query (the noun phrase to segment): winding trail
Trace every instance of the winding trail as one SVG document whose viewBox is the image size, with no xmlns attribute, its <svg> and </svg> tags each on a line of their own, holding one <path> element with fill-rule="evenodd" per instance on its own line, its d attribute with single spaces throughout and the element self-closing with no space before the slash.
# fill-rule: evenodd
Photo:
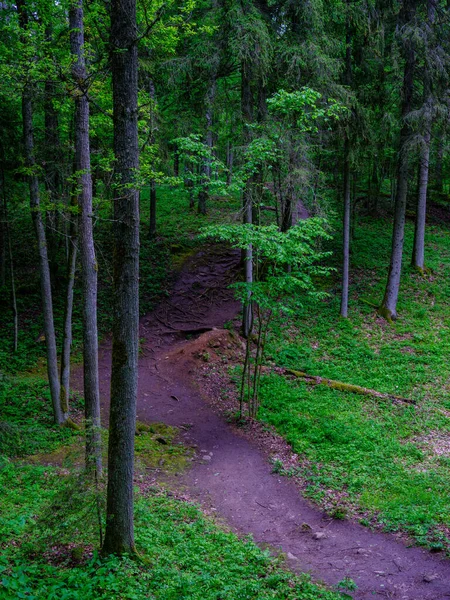
<svg viewBox="0 0 450 600">
<path fill-rule="evenodd" d="M 287 554 L 290 567 L 294 570 L 311 572 L 314 578 L 333 586 L 348 576 L 356 582 L 358 590 L 350 593 L 355 600 L 366 600 L 380 597 L 399 600 L 442 600 L 450 598 L 450 562 L 439 554 L 432 554 L 420 548 L 408 548 L 392 535 L 373 532 L 355 523 L 331 519 L 300 496 L 299 491 L 289 479 L 273 474 L 265 456 L 253 443 L 226 423 L 202 398 L 192 376 L 195 365 L 191 352 L 196 340 L 186 340 L 186 332 L 199 333 L 214 327 L 220 327 L 235 316 L 239 308 L 227 286 L 235 278 L 240 254 L 220 247 L 209 247 L 188 260 L 174 285 L 170 298 L 163 302 L 155 312 L 142 319 L 140 336 L 145 340 L 140 359 L 138 417 L 142 421 L 153 422 L 158 421 L 181 427 L 186 443 L 198 445 L 199 455 L 191 470 L 180 478 L 180 485 L 185 486 L 190 496 L 215 513 L 239 533 L 251 533 L 257 543 L 279 548 Z M 100 373 L 103 408 L 105 418 L 108 410 L 110 367 L 110 346 L 107 342 L 100 350 Z"/>
</svg>

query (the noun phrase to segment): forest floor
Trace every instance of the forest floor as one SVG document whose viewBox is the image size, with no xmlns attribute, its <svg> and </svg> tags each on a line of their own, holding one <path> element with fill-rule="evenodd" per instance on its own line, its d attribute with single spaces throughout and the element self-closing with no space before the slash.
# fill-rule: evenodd
<svg viewBox="0 0 450 600">
<path fill-rule="evenodd" d="M 156 310 L 141 320 L 141 349 L 139 375 L 138 420 L 147 423 L 160 422 L 180 428 L 185 445 L 196 449 L 191 470 L 168 479 L 176 493 L 199 502 L 205 511 L 216 516 L 241 534 L 252 534 L 257 543 L 286 554 L 291 568 L 302 572 L 306 571 L 331 586 L 347 581 L 351 598 L 363 600 L 376 596 L 407 600 L 439 600 L 450 597 L 450 562 L 440 554 L 433 554 L 421 548 L 407 546 L 404 538 L 372 530 L 350 520 L 332 517 L 303 498 L 296 482 L 275 472 L 270 463 L 270 455 L 290 461 L 293 451 L 271 428 L 255 425 L 247 429 L 234 426 L 224 418 L 224 410 L 232 408 L 226 386 L 230 368 L 242 350 L 242 340 L 233 332 L 222 327 L 235 317 L 239 309 L 228 286 L 238 271 L 239 253 L 211 245 L 187 259 L 175 283 L 170 298 L 162 302 Z M 105 418 L 108 408 L 110 365 L 110 345 L 106 341 L 101 350 L 100 363 L 101 389 Z"/>
</svg>

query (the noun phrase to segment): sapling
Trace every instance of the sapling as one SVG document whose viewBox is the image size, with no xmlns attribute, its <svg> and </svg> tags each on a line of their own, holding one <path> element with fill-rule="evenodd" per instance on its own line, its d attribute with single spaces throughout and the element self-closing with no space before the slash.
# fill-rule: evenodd
<svg viewBox="0 0 450 600">
<path fill-rule="evenodd" d="M 323 218 L 315 217 L 299 223 L 285 232 L 280 232 L 276 225 L 239 224 L 210 226 L 204 229 L 202 236 L 212 238 L 229 243 L 233 248 L 244 249 L 251 245 L 257 254 L 260 264 L 257 277 L 251 282 L 241 282 L 233 284 L 237 297 L 245 307 L 249 301 L 254 308 L 255 320 L 255 333 L 247 337 L 240 391 L 240 418 L 244 417 L 244 404 L 246 403 L 249 418 L 256 418 L 259 406 L 259 390 L 266 343 L 274 316 L 281 314 L 288 316 L 296 314 L 302 307 L 302 300 L 307 296 L 321 300 L 327 295 L 316 287 L 317 278 L 328 275 L 332 269 L 324 264 L 330 253 L 321 249 L 321 241 L 331 239 L 327 229 L 327 223 Z"/>
</svg>

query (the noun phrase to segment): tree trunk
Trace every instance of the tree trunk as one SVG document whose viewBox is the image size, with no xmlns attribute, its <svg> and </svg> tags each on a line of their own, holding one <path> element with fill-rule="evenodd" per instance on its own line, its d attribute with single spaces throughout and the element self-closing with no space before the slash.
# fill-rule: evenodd
<svg viewBox="0 0 450 600">
<path fill-rule="evenodd" d="M 241 112 L 243 121 L 244 133 L 244 144 L 250 143 L 250 133 L 247 125 L 253 122 L 253 97 L 251 87 L 251 68 L 247 61 L 243 61 L 241 69 Z M 243 194 L 243 220 L 244 224 L 251 224 L 253 216 L 252 204 L 252 181 L 247 181 Z M 243 307 L 243 314 L 242 331 L 245 338 L 249 336 L 251 332 L 253 323 L 253 315 L 251 297 L 249 292 L 246 302 Z M 245 282 L 250 285 L 253 281 L 253 248 L 250 244 L 244 253 L 244 258 Z"/>
<path fill-rule="evenodd" d="M 45 134 L 45 185 L 48 196 L 49 203 L 53 204 L 57 203 L 60 190 L 59 173 L 59 149 L 60 145 L 58 129 L 58 117 L 57 112 L 53 104 L 53 99 L 55 95 L 55 85 L 53 81 L 46 81 L 44 92 L 44 112 Z M 54 205 L 46 211 L 46 234 L 48 245 L 49 262 L 52 282 L 54 287 L 58 287 L 58 247 L 59 243 L 58 238 L 58 210 Z M 46 32 L 47 41 L 51 41 L 52 36 L 51 28 L 47 27 Z"/>
<path fill-rule="evenodd" d="M 232 184 L 233 168 L 234 153 L 233 148 L 231 145 L 230 141 L 228 141 L 227 144 L 226 162 L 227 170 L 226 181 L 226 185 L 229 186 Z"/>
<path fill-rule="evenodd" d="M 41 295 L 47 356 L 47 369 L 55 422 L 60 425 L 63 421 L 63 416 L 60 404 L 60 391 L 53 312 L 51 281 L 47 249 L 45 229 L 40 208 L 39 184 L 36 169 L 34 150 L 33 118 L 32 103 L 32 91 L 30 82 L 26 82 L 22 94 L 22 110 L 24 143 L 27 167 L 30 173 L 29 177 L 30 208 L 38 246 Z M 25 34 L 28 27 L 28 17 L 24 0 L 18 0 L 17 5 L 19 13 L 20 25 Z"/>
<path fill-rule="evenodd" d="M 438 195 L 443 195 L 443 162 L 444 156 L 445 140 L 446 128 L 444 123 L 438 128 L 437 135 L 437 148 L 435 168 L 434 186 L 436 191 Z"/>
<path fill-rule="evenodd" d="M 351 210 L 351 196 L 350 173 L 350 162 L 349 158 L 350 148 L 350 144 L 347 133 L 344 144 L 344 202 L 343 225 L 343 261 L 342 284 L 341 298 L 340 315 L 346 319 L 348 315 L 349 276 L 350 252 L 350 232 Z"/>
<path fill-rule="evenodd" d="M 111 56 L 113 91 L 113 108 L 115 167 L 116 179 L 121 187 L 116 192 L 114 200 L 114 307 L 110 423 L 108 454 L 108 475 L 106 532 L 103 550 L 105 554 L 134 553 L 133 502 L 134 440 L 135 430 L 138 371 L 139 283 L 139 199 L 134 184 L 139 163 L 137 120 L 137 84 L 138 62 L 136 32 L 136 0 L 111 0 Z"/>
<path fill-rule="evenodd" d="M 8 244 L 7 233 L 6 200 L 6 196 L 4 172 L 2 167 L 2 193 L 0 197 L 0 288 L 4 288 L 6 285 L 6 272 L 7 256 L 8 252 L 7 248 Z"/>
<path fill-rule="evenodd" d="M 6 193 L 5 174 L 2 168 L 2 213 L 4 237 L 4 242 L 8 252 L 9 269 L 11 289 L 11 305 L 13 316 L 13 351 L 17 353 L 18 345 L 18 333 L 19 329 L 18 324 L 18 314 L 16 292 L 14 268 L 14 263 L 11 239 L 11 233 L 9 225 L 8 216 L 7 198 Z M 6 286 L 6 281 L 2 284 Z"/>
<path fill-rule="evenodd" d="M 64 421 L 68 420 L 69 414 L 70 376 L 70 361 L 72 341 L 72 325 L 73 303 L 73 295 L 75 279 L 78 241 L 76 225 L 72 222 L 70 228 L 70 240 L 69 257 L 67 265 L 67 283 L 65 304 L 63 337 L 61 357 L 60 376 L 60 403 Z"/>
<path fill-rule="evenodd" d="M 216 74 L 214 73 L 211 78 L 210 84 L 206 96 L 206 110 L 205 114 L 206 126 L 206 137 L 205 141 L 211 155 L 212 157 L 213 141 L 213 109 L 216 92 Z M 202 178 L 201 189 L 198 195 L 198 212 L 201 214 L 206 215 L 207 211 L 207 203 L 209 195 L 208 183 L 211 181 L 212 173 L 211 157 L 208 157 L 201 168 L 203 176 Z"/>
<path fill-rule="evenodd" d="M 87 75 L 84 54 L 84 20 L 82 0 L 78 0 L 70 9 L 71 51 L 76 60 L 72 67 L 72 75 L 78 86 L 75 101 L 75 158 L 79 192 L 78 200 L 79 210 L 79 233 L 82 276 L 83 306 L 83 362 L 86 436 L 86 469 L 98 477 L 102 473 L 100 405 L 98 367 L 97 291 L 97 266 L 93 234 L 92 180 L 90 158 L 89 121 L 89 102 L 87 96 Z"/>
<path fill-rule="evenodd" d="M 397 305 L 401 276 L 403 248 L 408 186 L 408 146 L 410 134 L 410 127 L 407 121 L 407 117 L 411 110 L 412 106 L 414 83 L 415 53 L 411 40 L 405 40 L 405 61 L 403 85 L 402 117 L 403 123 L 400 135 L 400 140 L 397 173 L 397 182 L 395 198 L 395 207 L 391 256 L 387 283 L 384 297 L 379 310 L 380 314 L 388 320 L 397 319 Z M 414 15 L 415 7 L 411 0 L 406 1 L 403 9 L 404 13 L 403 25 L 409 23 Z"/>
<path fill-rule="evenodd" d="M 149 225 L 149 235 L 152 239 L 156 234 L 156 212 L 157 204 L 156 181 L 151 178 L 149 189 L 149 202 L 150 206 Z M 153 146 L 155 143 L 155 132 L 157 128 L 156 123 L 155 107 L 156 97 L 155 88 L 153 80 L 149 77 L 149 95 L 152 101 L 150 119 L 150 136 L 149 141 Z M 175 146 L 175 154 L 177 155 L 176 168 L 174 162 L 174 175 L 178 178 L 179 172 L 179 155 Z"/>
<path fill-rule="evenodd" d="M 434 104 L 430 74 L 428 68 L 424 68 L 424 104 L 425 110 L 424 125 L 423 144 L 420 157 L 416 214 L 412 261 L 412 266 L 423 273 L 424 268 L 425 250 L 425 237 L 426 215 L 427 197 L 429 173 L 429 165 L 431 138 L 432 122 L 432 116 Z M 428 24 L 431 31 L 434 26 L 436 6 L 436 0 L 428 0 L 427 4 Z"/>
<path fill-rule="evenodd" d="M 156 208 L 157 204 L 156 187 L 156 183 L 153 178 L 150 182 L 150 211 L 149 230 L 149 234 L 151 238 L 155 237 L 156 233 Z"/>
<path fill-rule="evenodd" d="M 351 191 L 350 168 L 350 142 L 349 133 L 346 131 L 344 145 L 344 191 L 343 230 L 343 254 L 342 256 L 343 264 L 340 315 L 346 319 L 348 315 L 349 279 L 350 251 L 351 217 Z M 351 48 L 352 40 L 349 17 L 347 18 L 346 31 L 346 61 L 345 84 L 350 87 L 352 82 L 352 46 Z"/>
</svg>

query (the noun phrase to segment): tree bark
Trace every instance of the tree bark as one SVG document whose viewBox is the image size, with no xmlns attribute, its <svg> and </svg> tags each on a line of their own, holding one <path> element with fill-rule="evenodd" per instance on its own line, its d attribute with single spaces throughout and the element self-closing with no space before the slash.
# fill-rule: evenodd
<svg viewBox="0 0 450 600">
<path fill-rule="evenodd" d="M 16 291 L 13 253 L 11 239 L 11 233 L 8 218 L 8 209 L 6 191 L 5 174 L 3 168 L 1 172 L 2 178 L 2 213 L 4 236 L 4 242 L 8 252 L 9 269 L 11 289 L 11 305 L 13 316 L 13 351 L 17 353 L 18 345 L 18 334 L 19 330 Z M 6 286 L 6 281 L 2 283 Z"/>
<path fill-rule="evenodd" d="M 343 261 L 342 284 L 341 296 L 340 315 L 347 319 L 348 315 L 349 277 L 350 257 L 350 235 L 351 213 L 351 196 L 350 173 L 350 162 L 349 158 L 350 150 L 350 142 L 346 133 L 344 145 L 344 201 L 343 224 Z"/>
<path fill-rule="evenodd" d="M 343 230 L 343 250 L 342 259 L 343 263 L 340 313 L 341 317 L 348 318 L 349 275 L 350 259 L 351 212 L 351 191 L 350 168 L 350 140 L 349 133 L 345 131 L 344 152 L 344 191 Z M 349 18 L 347 16 L 346 33 L 346 59 L 345 82 L 348 87 L 352 82 L 352 46 L 351 48 L 352 40 Z"/>
<path fill-rule="evenodd" d="M 59 151 L 60 143 L 58 129 L 58 117 L 57 112 L 53 104 L 53 99 L 55 95 L 55 83 L 52 81 L 46 81 L 44 91 L 44 112 L 45 134 L 45 185 L 48 196 L 49 204 L 57 203 L 60 190 L 59 163 Z M 46 210 L 46 234 L 48 245 L 49 262 L 52 281 L 54 287 L 58 287 L 58 231 L 58 209 L 53 206 Z M 52 36 L 51 28 L 46 28 L 46 39 L 51 40 Z"/>
<path fill-rule="evenodd" d="M 405 62 L 403 84 L 402 117 L 403 123 L 400 135 L 400 139 L 397 172 L 397 182 L 395 198 L 395 208 L 392 241 L 392 246 L 388 278 L 384 297 L 379 310 L 380 314 L 389 321 L 397 318 L 397 305 L 401 276 L 403 248 L 408 186 L 408 146 L 410 134 L 410 127 L 407 121 L 407 117 L 411 110 L 412 106 L 414 83 L 415 53 L 412 40 L 404 40 L 405 50 Z M 409 23 L 413 17 L 415 12 L 414 0 L 406 0 L 403 9 L 403 24 Z"/>
<path fill-rule="evenodd" d="M 213 73 L 206 96 L 206 110 L 205 114 L 206 126 L 206 144 L 212 156 L 213 142 L 213 109 L 216 92 L 216 73 Z M 211 179 L 212 173 L 211 158 L 207 158 L 201 168 L 203 176 L 202 179 L 202 186 L 198 196 L 198 212 L 201 214 L 206 215 L 207 211 L 207 203 L 209 196 L 208 184 Z"/>
<path fill-rule="evenodd" d="M 60 378 L 60 403 L 64 421 L 68 420 L 69 414 L 70 376 L 70 361 L 72 341 L 72 329 L 73 297 L 76 268 L 78 242 L 76 225 L 72 222 L 70 228 L 70 241 L 69 256 L 67 264 L 67 281 L 65 305 L 62 350 L 61 355 Z"/>
<path fill-rule="evenodd" d="M 149 235 L 152 239 L 156 234 L 156 216 L 157 202 L 156 181 L 151 178 L 149 189 L 149 206 L 150 210 L 149 227 Z M 150 125 L 151 132 L 149 141 L 151 145 L 155 144 L 155 133 L 156 129 L 154 105 L 156 97 L 153 79 L 149 78 L 149 95 L 153 103 L 152 105 L 150 119 Z M 177 160 L 174 159 L 174 175 L 178 178 L 179 168 L 179 155 L 175 147 L 175 153 L 177 157 Z M 175 171 L 175 161 L 176 163 L 176 174 Z"/>
<path fill-rule="evenodd" d="M 430 74 L 427 66 L 424 70 L 424 104 L 425 112 L 424 121 L 423 144 L 420 157 L 417 202 L 412 261 L 412 266 L 422 272 L 425 265 L 425 237 L 426 215 L 427 197 L 429 174 L 429 165 L 431 138 L 432 122 L 432 116 L 434 104 L 434 98 L 432 92 L 432 84 Z M 435 18 L 436 4 L 436 0 L 428 0 L 427 7 L 428 24 L 430 31 L 433 29 Z"/>
<path fill-rule="evenodd" d="M 23 129 L 26 163 L 30 173 L 28 177 L 29 181 L 30 208 L 38 246 L 41 295 L 47 356 L 47 370 L 53 408 L 54 419 L 57 424 L 63 423 L 63 416 L 60 404 L 60 387 L 58 371 L 56 342 L 53 313 L 51 281 L 47 248 L 45 229 L 40 208 L 39 182 L 36 173 L 36 167 L 34 151 L 33 116 L 31 83 L 27 81 L 24 86 L 22 97 L 22 109 Z M 19 0 L 17 4 L 19 15 L 20 25 L 24 33 L 28 27 L 28 16 L 24 0 Z"/>
<path fill-rule="evenodd" d="M 241 109 L 244 131 L 244 143 L 248 144 L 250 141 L 250 134 L 247 125 L 253 122 L 253 97 L 251 87 L 251 68 L 247 61 L 243 61 L 241 68 Z M 252 224 L 253 215 L 252 188 L 251 190 L 252 182 L 247 180 L 243 194 L 243 220 L 244 224 Z M 243 307 L 243 317 L 242 328 L 243 336 L 246 338 L 250 335 L 253 324 L 253 312 L 250 291 Z M 251 243 L 244 252 L 244 258 L 245 282 L 250 285 L 253 281 L 253 249 Z"/>
<path fill-rule="evenodd" d="M 445 142 L 446 128 L 444 122 L 439 128 L 437 134 L 437 147 L 435 169 L 434 186 L 436 191 L 438 195 L 443 195 L 443 165 Z"/>
<path fill-rule="evenodd" d="M 75 59 L 72 68 L 72 74 L 77 86 L 75 101 L 75 159 L 78 183 L 80 191 L 78 196 L 80 253 L 82 274 L 83 308 L 83 362 L 86 436 L 86 469 L 97 476 L 101 476 L 102 466 L 100 427 L 100 405 L 98 367 L 97 291 L 97 272 L 98 268 L 95 251 L 93 233 L 92 179 L 90 157 L 89 122 L 89 102 L 87 96 L 87 76 L 84 52 L 84 20 L 82 0 L 78 0 L 70 9 L 71 51 Z"/>
<path fill-rule="evenodd" d="M 114 307 L 110 423 L 108 454 L 108 475 L 106 532 L 103 550 L 105 554 L 134 553 L 133 500 L 134 444 L 138 371 L 139 279 L 139 209 L 138 194 L 134 184 L 139 163 L 137 120 L 137 84 L 138 62 L 136 32 L 136 0 L 111 0 L 111 63 L 112 67 L 115 170 L 117 186 L 114 201 Z"/>
</svg>

